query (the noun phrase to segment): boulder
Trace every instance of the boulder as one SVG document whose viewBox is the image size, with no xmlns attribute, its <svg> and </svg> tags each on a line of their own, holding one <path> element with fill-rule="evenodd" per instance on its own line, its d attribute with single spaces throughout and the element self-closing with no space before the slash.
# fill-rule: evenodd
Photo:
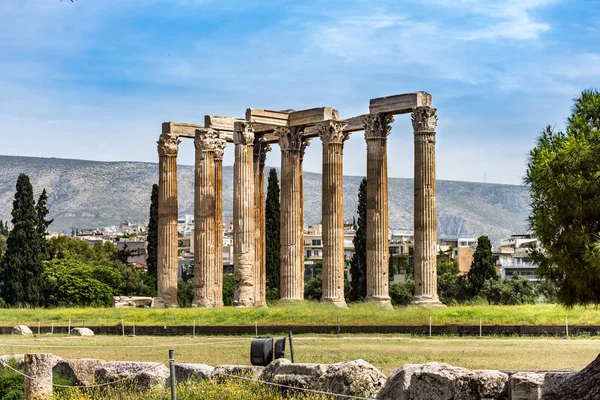
<svg viewBox="0 0 600 400">
<path fill-rule="evenodd" d="M 16 354 L 12 355 L 4 355 L 0 356 L 0 368 L 4 368 L 6 363 L 12 367 L 20 370 L 23 369 L 24 361 L 24 354 Z"/>
<path fill-rule="evenodd" d="M 288 359 L 278 359 L 269 364 L 262 373 L 260 378 L 262 381 L 299 388 L 304 388 L 317 389 L 318 379 L 327 372 L 329 365 L 323 364 L 297 363 L 292 364 Z"/>
<path fill-rule="evenodd" d="M 576 375 L 576 372 L 547 372 L 544 377 L 542 388 L 542 399 L 546 398 L 554 394 L 557 389 L 562 386 L 562 384 L 570 378 Z"/>
<path fill-rule="evenodd" d="M 220 382 L 228 380 L 232 378 L 232 376 L 241 376 L 253 379 L 258 379 L 262 373 L 265 367 L 257 366 L 235 365 L 222 365 L 215 368 L 211 375 L 211 379 L 215 379 Z"/>
<path fill-rule="evenodd" d="M 83 327 L 78 327 L 76 328 L 72 328 L 70 332 L 70 335 L 75 336 L 94 336 L 94 332 L 91 329 Z"/>
<path fill-rule="evenodd" d="M 540 400 L 542 395 L 542 386 L 544 381 L 545 373 L 533 372 L 518 372 L 511 375 L 508 380 L 508 394 L 509 400 Z"/>
<path fill-rule="evenodd" d="M 453 366 L 443 363 L 435 362 L 421 365 L 407 364 L 395 371 L 388 379 L 385 385 L 378 395 L 376 399 L 385 400 L 487 400 L 502 400 L 507 399 L 506 386 L 508 375 L 499 371 L 477 370 L 470 370 Z"/>
<path fill-rule="evenodd" d="M 381 390 L 386 381 L 386 377 L 376 368 L 364 360 L 360 359 L 359 360 L 349 361 L 331 365 L 327 369 L 325 373 L 318 378 L 315 389 L 342 396 L 334 396 L 335 400 L 347 399 L 347 396 L 357 396 L 367 398 L 374 398 L 377 393 Z"/>
<path fill-rule="evenodd" d="M 70 380 L 76 385 L 87 386 L 94 384 L 95 380 L 95 372 L 106 364 L 106 360 L 94 359 L 73 359 L 71 360 L 63 360 L 58 362 L 53 368 L 53 374 L 57 375 Z"/>
<path fill-rule="evenodd" d="M 24 325 L 17 325 L 12 329 L 11 334 L 16 335 L 33 335 L 33 333 L 30 328 Z"/>
<path fill-rule="evenodd" d="M 194 364 L 176 363 L 175 368 L 176 382 L 182 382 L 190 380 L 201 380 L 210 379 L 212 374 L 215 369 L 214 367 L 204 364 Z"/>
<path fill-rule="evenodd" d="M 111 382 L 124 380 L 135 383 L 139 389 L 147 389 L 164 386 L 167 384 L 170 375 L 169 370 L 164 364 L 159 364 L 147 362 L 112 361 L 105 364 L 95 371 L 95 382 Z"/>
<path fill-rule="evenodd" d="M 116 308 L 133 308 L 140 307 L 147 308 L 151 307 L 154 299 L 153 297 L 137 296 L 113 296 L 113 306 Z"/>
</svg>

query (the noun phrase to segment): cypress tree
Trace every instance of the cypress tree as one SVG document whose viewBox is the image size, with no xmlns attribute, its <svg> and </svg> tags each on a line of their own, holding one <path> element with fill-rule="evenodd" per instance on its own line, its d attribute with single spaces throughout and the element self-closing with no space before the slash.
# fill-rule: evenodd
<svg viewBox="0 0 600 400">
<path fill-rule="evenodd" d="M 350 301 L 360 301 L 366 297 L 366 226 L 367 218 L 366 199 L 367 181 L 364 177 L 360 184 L 358 194 L 358 206 L 357 211 L 358 215 L 357 228 L 355 235 L 353 239 L 354 251 L 350 264 L 350 273 L 351 277 L 349 297 Z"/>
<path fill-rule="evenodd" d="M 157 256 L 158 234 L 158 185 L 154 184 L 152 187 L 150 211 L 147 236 L 147 250 L 148 254 L 147 259 L 148 275 L 154 278 L 155 282 L 157 279 Z"/>
<path fill-rule="evenodd" d="M 269 172 L 267 187 L 266 203 L 265 207 L 266 221 L 265 243 L 266 247 L 266 295 L 267 299 L 272 300 L 279 298 L 280 274 L 280 191 L 277 173 L 275 169 L 271 168 Z"/>
<path fill-rule="evenodd" d="M 40 244 L 42 248 L 42 253 L 46 256 L 46 239 L 47 231 L 49 226 L 53 221 L 53 219 L 47 220 L 46 218 L 49 213 L 47 206 L 47 202 L 48 198 L 47 193 L 44 188 L 35 207 L 37 218 L 37 224 L 36 229 L 38 233 L 40 240 Z"/>
<path fill-rule="evenodd" d="M 28 175 L 20 174 L 17 181 L 15 199 L 13 203 L 12 219 L 13 229 L 10 233 L 7 242 L 7 249 L 3 259 L 0 274 L 1 294 L 7 304 L 12 305 L 25 305 L 40 306 L 44 303 L 42 274 L 43 270 L 43 257 L 41 241 L 37 228 L 37 215 L 33 195 L 33 191 Z"/>
<path fill-rule="evenodd" d="M 495 267 L 492 251 L 492 246 L 488 236 L 480 236 L 477 241 L 477 246 L 473 258 L 470 270 L 467 275 L 468 281 L 472 296 L 477 296 L 483 287 L 484 283 L 489 279 L 498 280 L 498 276 Z"/>
</svg>

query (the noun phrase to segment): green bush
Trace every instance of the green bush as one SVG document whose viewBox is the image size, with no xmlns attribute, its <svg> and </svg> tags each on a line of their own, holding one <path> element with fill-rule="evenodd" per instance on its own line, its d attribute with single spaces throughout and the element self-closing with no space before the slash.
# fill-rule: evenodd
<svg viewBox="0 0 600 400">
<path fill-rule="evenodd" d="M 485 282 L 480 293 L 480 297 L 485 298 L 490 304 L 501 305 L 516 305 L 534 303 L 537 296 L 534 288 L 528 280 L 517 275 L 513 275 L 511 279 L 497 280 L 490 279 Z"/>
<path fill-rule="evenodd" d="M 233 299 L 236 287 L 234 275 L 230 274 L 225 274 L 223 277 L 223 290 L 222 294 L 223 298 L 223 302 L 225 306 L 231 306 L 233 303 Z"/>
<path fill-rule="evenodd" d="M 409 305 L 413 300 L 413 295 L 415 286 L 414 281 L 410 280 L 408 281 L 396 283 L 391 285 L 389 289 L 389 293 L 391 300 L 394 305 Z"/>
<path fill-rule="evenodd" d="M 2 368 L 0 371 L 0 399 L 5 400 L 22 400 L 24 397 L 24 380 L 23 376 L 7 368 Z"/>
</svg>

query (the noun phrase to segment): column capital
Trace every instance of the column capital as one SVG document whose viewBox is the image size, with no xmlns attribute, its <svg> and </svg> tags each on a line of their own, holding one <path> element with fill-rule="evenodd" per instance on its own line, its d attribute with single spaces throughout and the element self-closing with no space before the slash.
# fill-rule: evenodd
<svg viewBox="0 0 600 400">
<path fill-rule="evenodd" d="M 391 123 L 394 122 L 394 118 L 392 114 L 379 113 L 381 114 L 372 114 L 367 116 L 363 119 L 363 123 L 365 135 L 365 140 L 374 139 L 386 139 L 391 132 Z"/>
<path fill-rule="evenodd" d="M 347 126 L 347 122 L 337 121 L 325 121 L 327 122 L 320 123 L 315 126 L 319 133 L 319 136 L 324 144 L 336 143 L 341 144 L 347 139 L 349 134 L 348 132 L 344 132 L 344 128 Z"/>
<path fill-rule="evenodd" d="M 438 119 L 436 113 L 436 108 L 430 107 L 414 107 L 411 116 L 411 118 L 414 132 L 435 132 L 437 125 Z"/>
<path fill-rule="evenodd" d="M 303 136 L 304 132 L 304 127 L 277 127 L 274 133 L 279 139 L 279 144 L 282 151 L 303 151 L 306 146 Z"/>
<path fill-rule="evenodd" d="M 214 160 L 217 161 L 222 162 L 225 148 L 226 148 L 226 142 L 225 140 L 221 138 L 217 138 L 215 147 L 214 152 Z"/>
<path fill-rule="evenodd" d="M 259 160 L 258 161 L 259 166 L 264 166 L 266 161 L 266 153 L 271 151 L 271 146 L 265 142 L 263 137 L 256 136 L 254 140 L 254 154 L 255 160 Z"/>
<path fill-rule="evenodd" d="M 178 152 L 178 146 L 180 142 L 177 135 L 169 133 L 162 133 L 159 138 L 157 142 L 157 147 L 159 156 L 177 156 Z"/>
<path fill-rule="evenodd" d="M 241 145 L 252 146 L 254 143 L 254 133 L 253 128 L 251 122 L 241 121 L 235 121 L 234 124 L 233 140 L 235 145 Z"/>
<path fill-rule="evenodd" d="M 218 137 L 217 133 L 212 129 L 204 128 L 206 129 L 197 129 L 195 132 L 195 138 L 194 143 L 196 151 L 209 152 L 214 152 L 216 148 Z"/>
</svg>

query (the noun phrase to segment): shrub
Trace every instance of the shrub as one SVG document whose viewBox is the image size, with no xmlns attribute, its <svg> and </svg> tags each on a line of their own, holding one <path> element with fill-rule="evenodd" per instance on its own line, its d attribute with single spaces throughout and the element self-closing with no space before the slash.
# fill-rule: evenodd
<svg viewBox="0 0 600 400">
<path fill-rule="evenodd" d="M 389 292 L 393 305 L 409 305 L 413 300 L 413 295 L 415 286 L 414 281 L 410 280 L 409 281 L 401 282 L 390 285 Z"/>
<path fill-rule="evenodd" d="M 534 303 L 537 297 L 534 288 L 528 280 L 517 275 L 513 275 L 511 279 L 497 280 L 490 279 L 485 282 L 480 293 L 480 296 L 486 299 L 490 304 L 503 305 L 517 305 L 521 304 Z"/>
</svg>

